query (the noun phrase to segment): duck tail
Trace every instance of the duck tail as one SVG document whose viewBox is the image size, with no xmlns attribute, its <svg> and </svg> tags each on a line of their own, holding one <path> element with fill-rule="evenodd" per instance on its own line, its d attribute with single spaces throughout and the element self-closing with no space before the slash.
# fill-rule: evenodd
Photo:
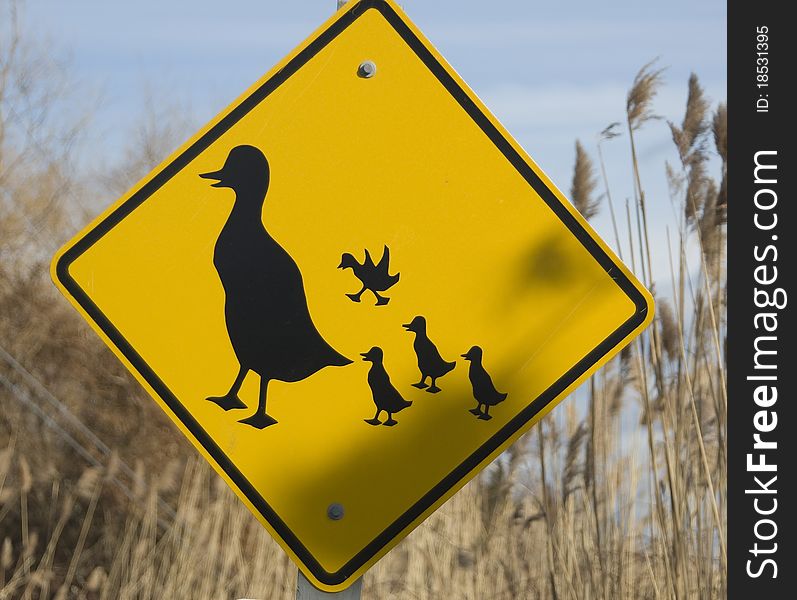
<svg viewBox="0 0 797 600">
<path fill-rule="evenodd" d="M 503 401 L 507 398 L 508 394 L 509 393 L 501 393 L 503 394 L 499 394 L 499 398 L 498 402 L 502 402 Z"/>
<path fill-rule="evenodd" d="M 333 350 L 334 355 L 330 357 L 329 366 L 345 366 L 351 364 L 354 362 L 350 359 Z"/>
<path fill-rule="evenodd" d="M 446 362 L 445 365 L 445 370 L 443 374 L 444 374 L 448 373 L 454 369 L 456 365 L 456 364 L 455 360 L 451 362 Z"/>
</svg>

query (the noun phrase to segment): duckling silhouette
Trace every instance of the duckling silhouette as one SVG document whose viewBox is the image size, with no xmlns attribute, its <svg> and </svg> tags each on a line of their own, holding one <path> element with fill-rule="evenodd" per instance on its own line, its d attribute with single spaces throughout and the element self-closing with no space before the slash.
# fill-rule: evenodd
<svg viewBox="0 0 797 600">
<path fill-rule="evenodd" d="M 267 385 L 272 380 L 291 382 L 301 381 L 327 366 L 343 366 L 353 362 L 332 348 L 319 333 L 310 316 L 301 273 L 293 258 L 270 236 L 263 223 L 262 212 L 270 180 L 269 164 L 263 153 L 253 146 L 241 145 L 231 150 L 222 169 L 199 176 L 216 182 L 211 187 L 232 189 L 235 193 L 235 204 L 215 244 L 213 261 L 225 292 L 225 317 L 228 334 L 240 366 L 239 372 L 227 393 L 222 396 L 206 398 L 226 410 L 244 408 L 245 404 L 239 399 L 238 392 L 248 371 L 255 371 L 260 377 L 259 403 L 255 413 L 239 422 L 261 429 L 278 422 L 266 413 Z"/>
<path fill-rule="evenodd" d="M 392 415 L 410 406 L 413 402 L 405 400 L 391 382 L 388 374 L 383 365 L 383 350 L 378 347 L 373 347 L 366 353 L 362 353 L 363 361 L 372 363 L 367 379 L 377 409 L 373 418 L 364 421 L 374 426 L 382 424 L 386 426 L 395 426 L 397 422 Z M 379 414 L 384 411 L 388 413 L 388 418 L 383 424 L 379 419 Z"/>
<path fill-rule="evenodd" d="M 414 332 L 416 336 L 413 345 L 417 358 L 418 366 L 421 373 L 421 378 L 419 382 L 411 385 L 417 388 L 424 389 L 430 393 L 436 393 L 442 390 L 436 384 L 436 380 L 451 371 L 455 366 L 456 362 L 448 362 L 443 359 L 433 342 L 428 337 L 426 331 L 426 319 L 422 316 L 416 316 L 410 323 L 401 325 L 408 331 Z M 431 387 L 424 383 L 427 377 L 431 377 Z"/>
<path fill-rule="evenodd" d="M 362 283 L 362 289 L 355 294 L 346 294 L 353 302 L 360 302 L 361 295 L 369 289 L 376 298 L 376 306 L 385 305 L 391 300 L 377 293 L 387 290 L 398 282 L 400 273 L 393 275 L 388 274 L 390 255 L 389 249 L 385 244 L 382 257 L 379 263 L 375 265 L 368 250 L 365 248 L 365 257 L 362 264 L 358 263 L 351 253 L 343 253 L 338 269 L 352 268 L 354 274 Z"/>
<path fill-rule="evenodd" d="M 489 420 L 493 417 L 489 414 L 489 408 L 500 403 L 507 398 L 507 393 L 501 393 L 496 390 L 490 376 L 482 364 L 483 350 L 478 346 L 474 346 L 465 354 L 461 355 L 465 360 L 470 361 L 469 370 L 469 378 L 473 388 L 473 395 L 477 402 L 477 406 L 469 411 L 482 420 Z"/>
</svg>

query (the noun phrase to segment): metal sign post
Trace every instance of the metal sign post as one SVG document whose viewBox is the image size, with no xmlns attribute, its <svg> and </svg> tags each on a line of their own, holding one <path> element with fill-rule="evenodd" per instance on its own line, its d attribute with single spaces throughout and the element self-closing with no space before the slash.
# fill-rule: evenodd
<svg viewBox="0 0 797 600">
<path fill-rule="evenodd" d="M 322 600 L 326 599 L 345 600 L 360 600 L 362 589 L 362 578 L 358 579 L 354 584 L 341 592 L 333 593 L 324 592 L 314 587 L 302 573 L 299 569 L 297 575 L 296 600 Z M 348 0 L 337 0 L 337 8 L 338 10 L 344 6 Z"/>
<path fill-rule="evenodd" d="M 345 590 L 337 593 L 330 593 L 321 591 L 314 587 L 300 571 L 298 571 L 297 580 L 296 600 L 321 600 L 333 598 L 337 600 L 358 600 L 361 598 L 362 586 L 362 578 L 358 579 L 355 583 Z M 348 0 L 337 0 L 337 9 L 342 8 Z"/>
<path fill-rule="evenodd" d="M 362 589 L 362 578 L 359 579 L 348 588 L 340 592 L 334 593 L 324 592 L 314 587 L 303 574 L 299 570 L 297 580 L 296 600 L 360 600 Z"/>
</svg>

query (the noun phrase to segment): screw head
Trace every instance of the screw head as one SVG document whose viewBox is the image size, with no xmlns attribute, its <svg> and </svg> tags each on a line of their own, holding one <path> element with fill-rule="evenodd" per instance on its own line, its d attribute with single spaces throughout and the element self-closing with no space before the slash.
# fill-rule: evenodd
<svg viewBox="0 0 797 600">
<path fill-rule="evenodd" d="M 373 77 L 376 73 L 377 68 L 373 61 L 368 60 L 363 62 L 359 65 L 357 73 L 359 77 L 364 78 L 369 78 Z"/>
<path fill-rule="evenodd" d="M 341 504 L 337 503 L 333 503 L 328 506 L 327 511 L 327 515 L 329 519 L 337 521 L 342 519 L 345 513 L 344 508 Z"/>
</svg>

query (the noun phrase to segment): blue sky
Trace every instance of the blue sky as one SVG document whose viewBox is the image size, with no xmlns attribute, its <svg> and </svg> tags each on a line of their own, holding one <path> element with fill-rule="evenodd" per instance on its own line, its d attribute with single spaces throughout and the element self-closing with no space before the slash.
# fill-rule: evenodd
<svg viewBox="0 0 797 600">
<path fill-rule="evenodd" d="M 569 193 L 576 137 L 594 154 L 594 136 L 610 122 L 623 120 L 626 92 L 640 66 L 655 57 L 667 68 L 665 85 L 655 103 L 658 114 L 677 122 L 682 118 L 688 74 L 696 71 L 713 102 L 726 99 L 726 6 L 720 0 L 610 1 L 600 3 L 576 0 L 543 3 L 497 0 L 491 2 L 406 0 L 401 3 L 407 13 L 561 189 Z M 121 161 L 131 129 L 142 118 L 147 101 L 179 108 L 197 125 L 206 122 L 323 22 L 335 8 L 335 0 L 308 0 L 303 2 L 174 0 L 122 2 L 87 0 L 26 0 L 21 11 L 23 25 L 66 58 L 80 96 L 102 99 L 86 133 L 88 153 L 109 164 Z M 652 243 L 666 247 L 665 226 L 675 227 L 664 174 L 664 160 L 677 161 L 665 121 L 650 124 L 638 139 L 642 171 L 655 226 Z M 628 161 L 628 139 L 624 136 L 604 147 L 615 201 L 621 203 L 633 193 Z M 607 210 L 593 222 L 600 233 L 612 241 Z M 653 269 L 660 278 L 669 279 L 666 256 L 662 252 Z M 114 199 L 101 199 L 99 207 Z"/>
</svg>

